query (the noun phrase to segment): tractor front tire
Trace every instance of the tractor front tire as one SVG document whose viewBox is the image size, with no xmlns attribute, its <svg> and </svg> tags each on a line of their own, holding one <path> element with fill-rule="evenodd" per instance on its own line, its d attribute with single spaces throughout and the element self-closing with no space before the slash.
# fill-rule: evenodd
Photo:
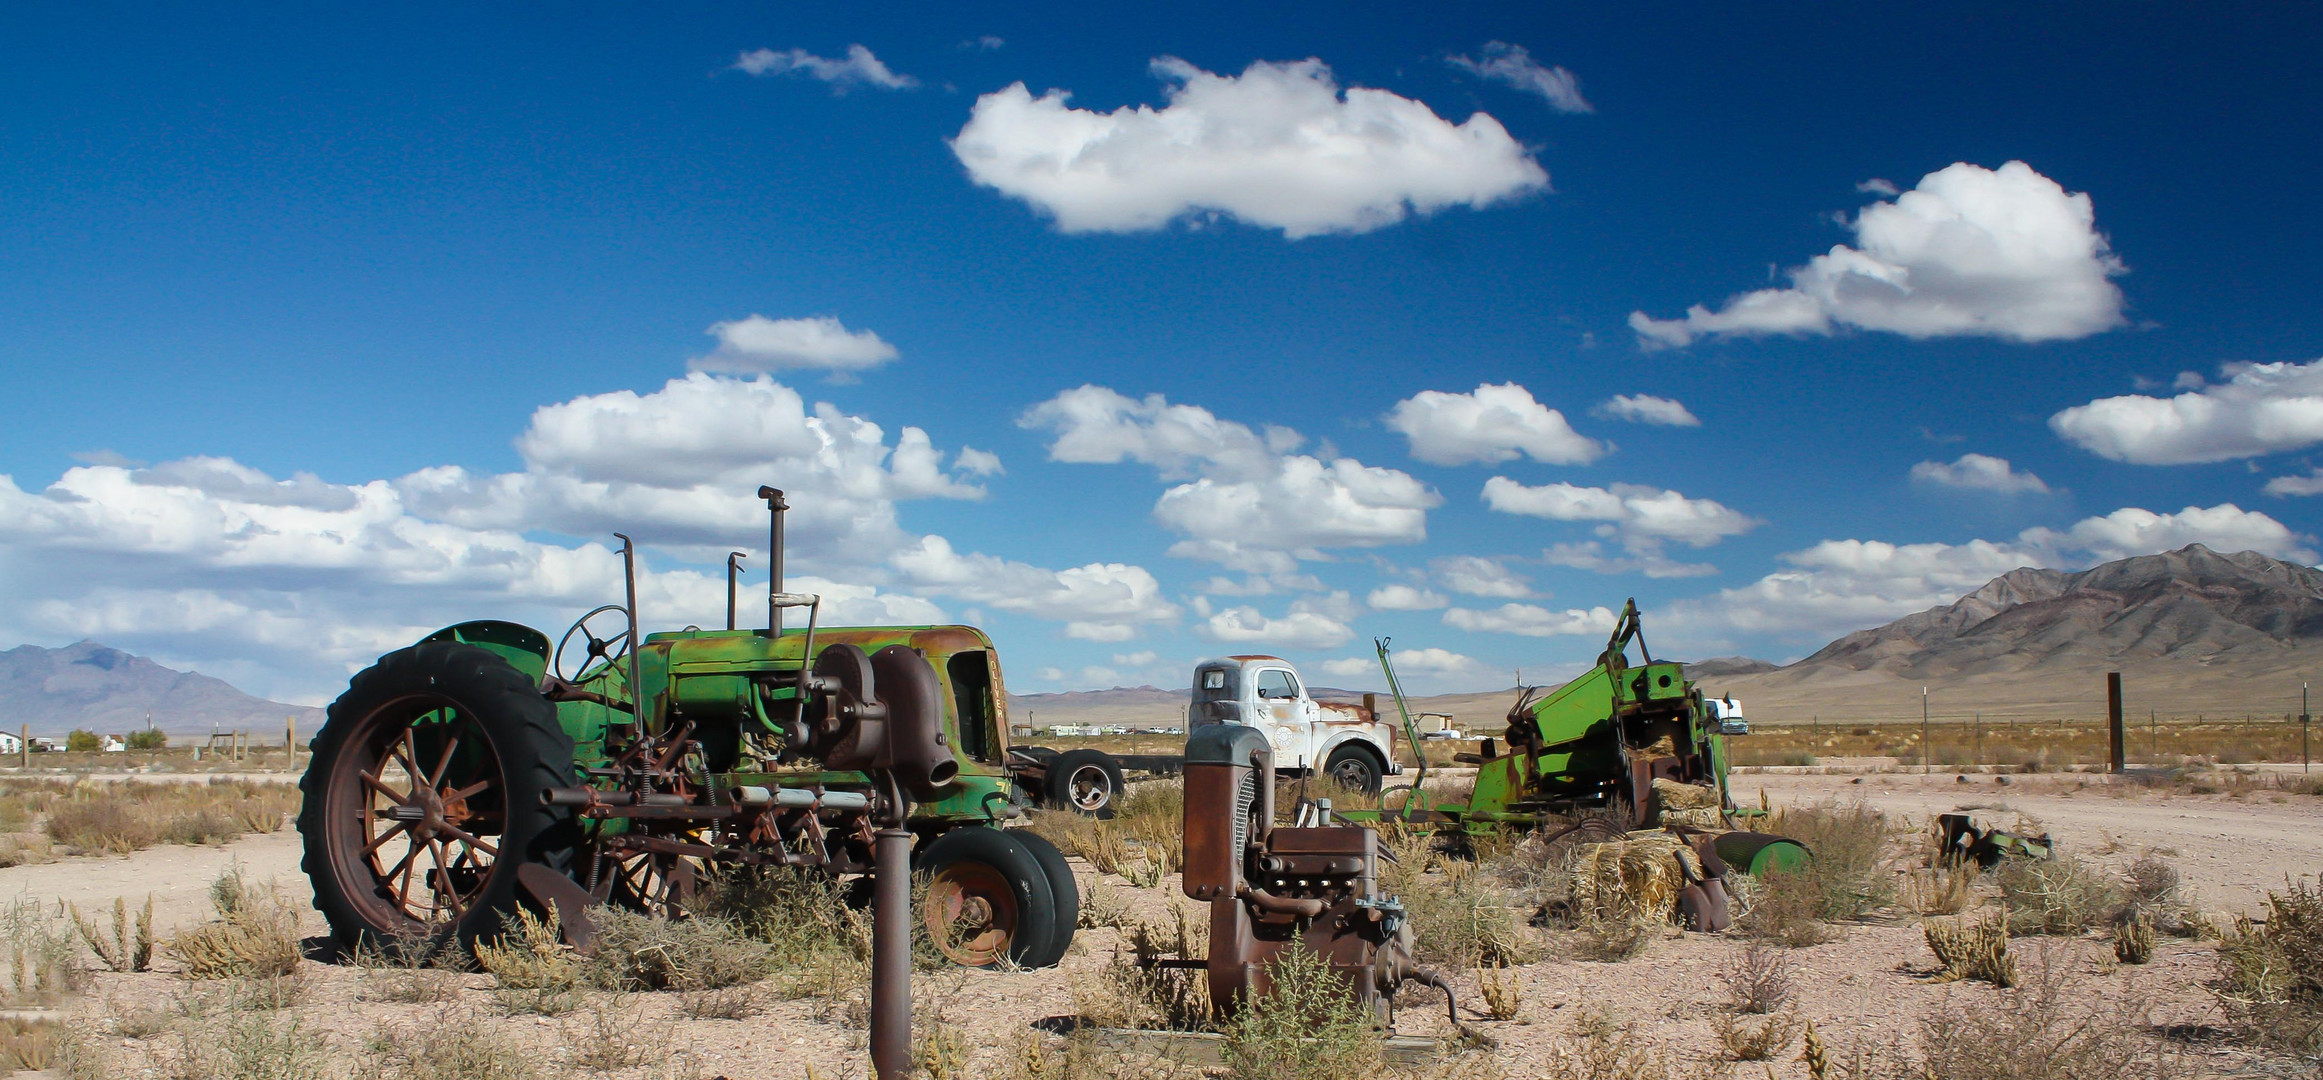
<svg viewBox="0 0 2323 1080">
<path fill-rule="evenodd" d="M 968 967 L 993 967 L 1004 959 L 1019 966 L 1034 967 L 1036 959 L 1048 955 L 1055 941 L 1058 919 L 1056 891 L 1040 861 L 1029 847 L 1009 831 L 987 826 L 960 826 L 942 834 L 916 855 L 914 868 L 929 879 L 921 914 L 924 929 L 939 952 L 956 964 Z"/>
<path fill-rule="evenodd" d="M 1028 829 L 1010 830 L 1009 835 L 1024 845 L 1040 864 L 1050 885 L 1053 900 L 1052 941 L 1042 953 L 1028 957 L 1025 967 L 1046 968 L 1059 962 L 1070 946 L 1077 927 L 1080 904 L 1078 885 L 1063 854 L 1045 837 Z"/>
<path fill-rule="evenodd" d="M 304 799 L 297 821 L 316 906 L 342 944 L 374 947 L 419 936 L 456 937 L 463 947 L 500 935 L 505 918 L 520 907 L 516 870 L 529 862 L 568 875 L 580 833 L 569 810 L 543 806 L 543 791 L 573 784 L 573 742 L 534 682 L 495 652 L 460 642 L 426 642 L 388 654 L 352 679 L 348 690 L 330 707 L 300 785 Z"/>
</svg>

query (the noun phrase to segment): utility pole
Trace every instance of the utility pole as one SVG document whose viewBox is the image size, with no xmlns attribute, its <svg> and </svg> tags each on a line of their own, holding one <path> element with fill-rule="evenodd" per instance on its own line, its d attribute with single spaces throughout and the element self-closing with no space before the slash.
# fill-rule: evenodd
<svg viewBox="0 0 2323 1080">
<path fill-rule="evenodd" d="M 2311 716 L 2309 710 L 2309 694 L 2308 683 L 2302 682 L 2302 707 L 2300 717 L 2302 729 L 2302 773 L 2307 773 L 2311 767 L 2309 736 L 2310 732 Z"/>
<path fill-rule="evenodd" d="M 2111 672 L 2107 675 L 2109 742 L 2109 771 L 2117 775 L 2125 770 L 2125 742 L 2123 720 L 2123 697 L 2121 676 L 2119 672 Z"/>
<path fill-rule="evenodd" d="M 1928 773 L 1930 764 L 1929 751 L 1929 706 L 1928 702 L 1929 688 L 1924 684 L 1923 689 L 1923 724 L 1921 754 L 1922 760 L 1923 774 Z"/>
</svg>

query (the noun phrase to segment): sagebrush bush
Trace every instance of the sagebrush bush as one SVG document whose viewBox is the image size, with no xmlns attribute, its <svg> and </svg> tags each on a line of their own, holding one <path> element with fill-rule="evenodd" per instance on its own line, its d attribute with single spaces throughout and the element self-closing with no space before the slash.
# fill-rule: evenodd
<svg viewBox="0 0 2323 1080">
<path fill-rule="evenodd" d="M 561 940 L 553 907 L 545 918 L 522 908 L 505 919 L 503 932 L 496 941 L 478 941 L 473 951 L 479 966 L 495 978 L 494 998 L 504 1011 L 554 1016 L 571 1011 L 581 1003 L 580 987 L 586 962 Z"/>
<path fill-rule="evenodd" d="M 2114 878 L 2071 856 L 2058 854 L 2046 859 L 2011 858 L 2002 862 L 1995 875 L 2008 911 L 2010 932 L 2020 934 L 2078 935 L 2114 916 L 2122 907 L 2125 892 Z"/>
<path fill-rule="evenodd" d="M 2213 986 L 2231 1021 L 2251 1041 L 2305 1055 L 2323 1054 L 2323 888 L 2304 882 L 2292 882 L 2283 893 L 2269 893 L 2264 923 L 2240 918 L 2234 931 L 2220 942 L 2218 968 Z"/>
<path fill-rule="evenodd" d="M 773 968 L 773 951 L 767 944 L 747 936 L 735 922 L 709 914 L 676 921 L 610 908 L 591 913 L 595 926 L 594 953 L 585 963 L 586 979 L 600 988 L 619 991 L 706 991 L 746 985 L 768 977 Z"/>
<path fill-rule="evenodd" d="M 165 949 L 178 962 L 184 978 L 269 980 L 294 975 L 303 956 L 296 908 L 281 896 L 272 881 L 261 887 L 248 882 L 238 864 L 225 871 L 211 886 L 210 896 L 218 917 L 210 922 L 177 933 Z"/>
<path fill-rule="evenodd" d="M 1249 1002 L 1219 1028 L 1226 1038 L 1222 1053 L 1225 1077 L 1235 1080 L 1342 1080 L 1374 1074 L 1380 1066 L 1380 1042 L 1373 1029 L 1374 1017 L 1347 994 L 1344 982 L 1332 973 L 1326 961 L 1304 949 L 1291 949 L 1279 954 L 1269 966 L 1274 992 Z"/>
</svg>

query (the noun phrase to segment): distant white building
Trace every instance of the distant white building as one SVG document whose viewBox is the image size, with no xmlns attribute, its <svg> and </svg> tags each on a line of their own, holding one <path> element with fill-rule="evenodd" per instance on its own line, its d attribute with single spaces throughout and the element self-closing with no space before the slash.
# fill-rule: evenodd
<svg viewBox="0 0 2323 1080">
<path fill-rule="evenodd" d="M 12 755 L 21 753 L 23 749 L 23 740 L 19 735 L 12 733 L 0 732 L 0 755 Z"/>
<path fill-rule="evenodd" d="M 118 736 L 112 735 L 104 735 L 101 741 L 100 748 L 101 752 L 125 752 L 127 748 L 125 740 Z"/>
</svg>

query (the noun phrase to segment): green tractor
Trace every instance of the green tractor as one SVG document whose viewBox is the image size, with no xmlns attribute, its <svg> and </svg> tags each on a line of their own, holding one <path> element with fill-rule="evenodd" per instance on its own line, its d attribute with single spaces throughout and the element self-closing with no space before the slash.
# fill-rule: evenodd
<svg viewBox="0 0 2323 1080">
<path fill-rule="evenodd" d="M 472 942 L 497 935 L 510 912 L 556 906 L 569 940 L 588 934 L 587 909 L 601 904 L 682 919 L 712 877 L 780 866 L 845 877 L 872 873 L 875 826 L 900 821 L 913 833 L 912 869 L 929 880 L 920 914 L 937 946 L 963 966 L 1052 966 L 1068 949 L 1078 918 L 1078 889 L 1060 853 L 1030 830 L 1002 828 L 1026 802 L 1011 771 L 1002 674 L 993 642 L 970 626 L 819 627 L 819 597 L 781 591 L 783 493 L 761 488 L 773 521 L 767 628 L 733 629 L 733 561 L 729 560 L 729 628 L 638 634 L 634 546 L 622 536 L 628 602 L 588 612 L 555 643 L 533 628 L 498 621 L 461 622 L 387 655 L 354 677 L 313 742 L 299 823 L 316 904 L 339 940 L 350 946 L 431 934 Z M 873 782 L 869 755 L 850 755 L 850 733 L 879 731 L 890 710 L 942 717 L 911 795 Z M 804 627 L 784 627 L 784 614 L 804 608 Z"/>
</svg>

